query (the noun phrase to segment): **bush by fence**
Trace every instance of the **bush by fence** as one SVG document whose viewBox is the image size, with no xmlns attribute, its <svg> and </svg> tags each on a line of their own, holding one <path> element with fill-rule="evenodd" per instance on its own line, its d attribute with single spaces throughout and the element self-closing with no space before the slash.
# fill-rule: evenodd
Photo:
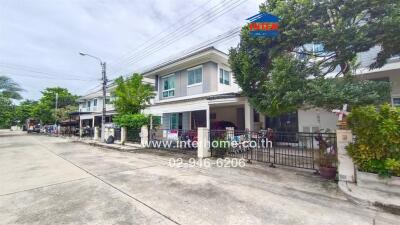
<svg viewBox="0 0 400 225">
<path fill-rule="evenodd" d="M 349 145 L 347 149 L 349 154 L 361 171 L 376 173 L 383 176 L 400 176 L 400 108 L 392 107 L 386 104 L 379 107 L 371 106 L 360 107 L 353 109 L 348 118 L 350 128 L 356 137 L 355 142 Z"/>
</svg>

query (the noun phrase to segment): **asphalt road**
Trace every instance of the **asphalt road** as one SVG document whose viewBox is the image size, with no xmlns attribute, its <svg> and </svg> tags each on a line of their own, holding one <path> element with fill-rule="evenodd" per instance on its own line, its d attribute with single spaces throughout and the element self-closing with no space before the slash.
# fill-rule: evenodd
<svg viewBox="0 0 400 225">
<path fill-rule="evenodd" d="M 123 152 L 98 148 L 60 138 L 40 136 L 0 130 L 0 224 L 196 224 L 200 225 L 215 224 L 280 224 L 289 225 L 306 224 L 325 225 L 375 224 L 399 224 L 400 217 L 375 210 L 362 208 L 346 200 L 338 190 L 336 183 L 323 180 L 309 171 L 303 171 L 287 168 L 270 168 L 262 164 L 247 164 L 244 168 L 192 167 L 170 167 L 169 158 L 180 156 L 171 154 L 160 154 L 153 151 Z"/>
</svg>

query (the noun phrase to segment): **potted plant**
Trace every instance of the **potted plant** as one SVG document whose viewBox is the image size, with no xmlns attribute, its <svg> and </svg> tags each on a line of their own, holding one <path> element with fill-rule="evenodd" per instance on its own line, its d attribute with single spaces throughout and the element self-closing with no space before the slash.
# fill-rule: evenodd
<svg viewBox="0 0 400 225">
<path fill-rule="evenodd" d="M 318 134 L 320 135 L 317 135 L 316 139 L 319 143 L 319 172 L 321 176 L 322 177 L 328 179 L 333 179 L 336 177 L 337 169 L 337 157 L 335 145 L 331 143 L 329 139 L 327 140 L 323 138 L 322 134 Z"/>
</svg>

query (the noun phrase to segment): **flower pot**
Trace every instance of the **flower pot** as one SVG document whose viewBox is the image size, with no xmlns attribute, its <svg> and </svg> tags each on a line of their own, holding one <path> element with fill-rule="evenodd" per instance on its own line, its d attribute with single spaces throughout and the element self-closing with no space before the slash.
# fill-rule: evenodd
<svg viewBox="0 0 400 225">
<path fill-rule="evenodd" d="M 328 179 L 334 179 L 336 176 L 337 168 L 335 167 L 326 167 L 320 166 L 319 170 L 321 177 Z"/>
</svg>

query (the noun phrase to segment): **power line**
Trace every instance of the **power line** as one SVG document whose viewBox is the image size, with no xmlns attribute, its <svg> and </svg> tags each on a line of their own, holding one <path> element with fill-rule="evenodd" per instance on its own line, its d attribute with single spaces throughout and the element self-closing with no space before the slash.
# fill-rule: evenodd
<svg viewBox="0 0 400 225">
<path fill-rule="evenodd" d="M 146 57 L 153 54 L 158 51 L 170 45 L 176 41 L 181 39 L 189 35 L 193 32 L 201 28 L 202 24 L 198 24 L 200 25 L 196 27 L 192 30 L 189 30 L 180 37 L 175 38 L 173 37 L 168 40 L 167 43 L 161 43 L 162 46 L 157 46 L 157 48 L 150 48 L 146 50 L 140 55 L 135 56 L 134 58 L 128 63 L 133 65 L 142 60 Z M 223 15 L 244 3 L 244 2 L 248 0 L 239 0 L 234 3 L 239 3 L 236 5 L 232 6 L 225 11 L 221 11 L 222 14 L 220 15 L 217 14 L 208 19 L 207 23 L 208 23 Z M 121 71 L 122 70 L 118 70 L 117 72 Z"/>
<path fill-rule="evenodd" d="M 226 42 L 234 38 L 239 36 L 241 28 L 240 26 L 232 29 L 226 32 L 208 40 L 201 43 L 181 52 L 172 56 L 165 58 L 167 59 L 161 60 L 164 62 L 162 63 L 152 64 L 152 65 L 140 68 L 139 71 L 144 71 L 149 68 L 165 64 L 176 59 L 180 57 L 184 57 L 184 56 L 192 53 L 201 49 L 203 49 L 207 47 L 212 46 L 218 43 L 219 44 Z"/>
<path fill-rule="evenodd" d="M 162 48 L 165 43 L 168 44 L 172 41 L 180 40 L 182 38 L 206 24 L 225 14 L 230 10 L 235 8 L 247 0 L 237 0 L 229 2 L 224 6 L 225 2 L 222 2 L 188 22 L 167 35 L 162 37 L 158 39 L 156 44 L 147 47 L 141 52 L 132 56 L 127 63 L 128 64 L 135 62 L 135 60 L 143 55 L 147 56 L 146 54 L 153 51 L 158 51 L 161 46 Z M 183 34 L 177 32 L 182 30 Z M 205 18 L 205 20 L 202 19 Z"/>
<path fill-rule="evenodd" d="M 54 76 L 58 76 L 62 75 L 70 77 L 74 77 L 74 79 L 81 79 L 78 77 L 83 77 L 83 76 L 67 74 L 63 73 L 54 72 L 54 73 L 43 71 L 41 71 L 36 68 L 25 66 L 21 65 L 11 64 L 0 63 L 0 67 L 9 69 L 13 70 L 29 72 L 41 74 Z M 50 78 L 53 78 L 51 77 L 47 76 Z"/>
<path fill-rule="evenodd" d="M 34 79 L 39 79 L 56 80 L 62 80 L 79 81 L 95 81 L 92 79 L 90 80 L 88 79 L 69 78 L 59 78 L 47 76 L 42 76 L 34 75 L 36 76 L 25 74 L 12 73 L 8 72 L 2 71 L 0 73 L 1 73 L 7 76 L 17 76 L 28 77 Z"/>
<path fill-rule="evenodd" d="M 180 27 L 176 29 L 171 33 L 159 39 L 158 42 L 145 48 L 144 50 L 137 54 L 132 56 L 127 63 L 128 64 L 135 62 L 135 60 L 143 55 L 145 55 L 150 52 L 156 50 L 157 52 L 159 48 L 164 46 L 167 43 L 178 40 L 188 35 L 184 34 L 189 34 L 219 17 L 226 13 L 228 10 L 232 9 L 232 6 L 243 0 L 234 0 L 224 5 L 225 2 L 221 2 L 220 4 L 209 10 L 203 13 Z"/>
<path fill-rule="evenodd" d="M 131 57 L 129 55 L 139 51 L 140 49 L 141 48 L 151 41 L 160 36 L 160 35 L 173 28 L 177 25 L 181 23 L 181 21 L 185 20 L 195 12 L 201 9 L 207 5 L 214 0 L 208 0 L 208 1 L 203 4 L 202 4 L 194 10 L 193 10 L 184 16 L 180 18 L 174 23 L 161 31 L 155 35 L 154 35 L 149 39 L 138 45 L 134 49 L 123 54 L 123 56 L 115 60 L 115 62 L 121 61 L 122 62 L 127 58 Z M 117 65 L 120 63 L 114 63 L 114 62 L 109 65 L 111 66 Z"/>
</svg>

